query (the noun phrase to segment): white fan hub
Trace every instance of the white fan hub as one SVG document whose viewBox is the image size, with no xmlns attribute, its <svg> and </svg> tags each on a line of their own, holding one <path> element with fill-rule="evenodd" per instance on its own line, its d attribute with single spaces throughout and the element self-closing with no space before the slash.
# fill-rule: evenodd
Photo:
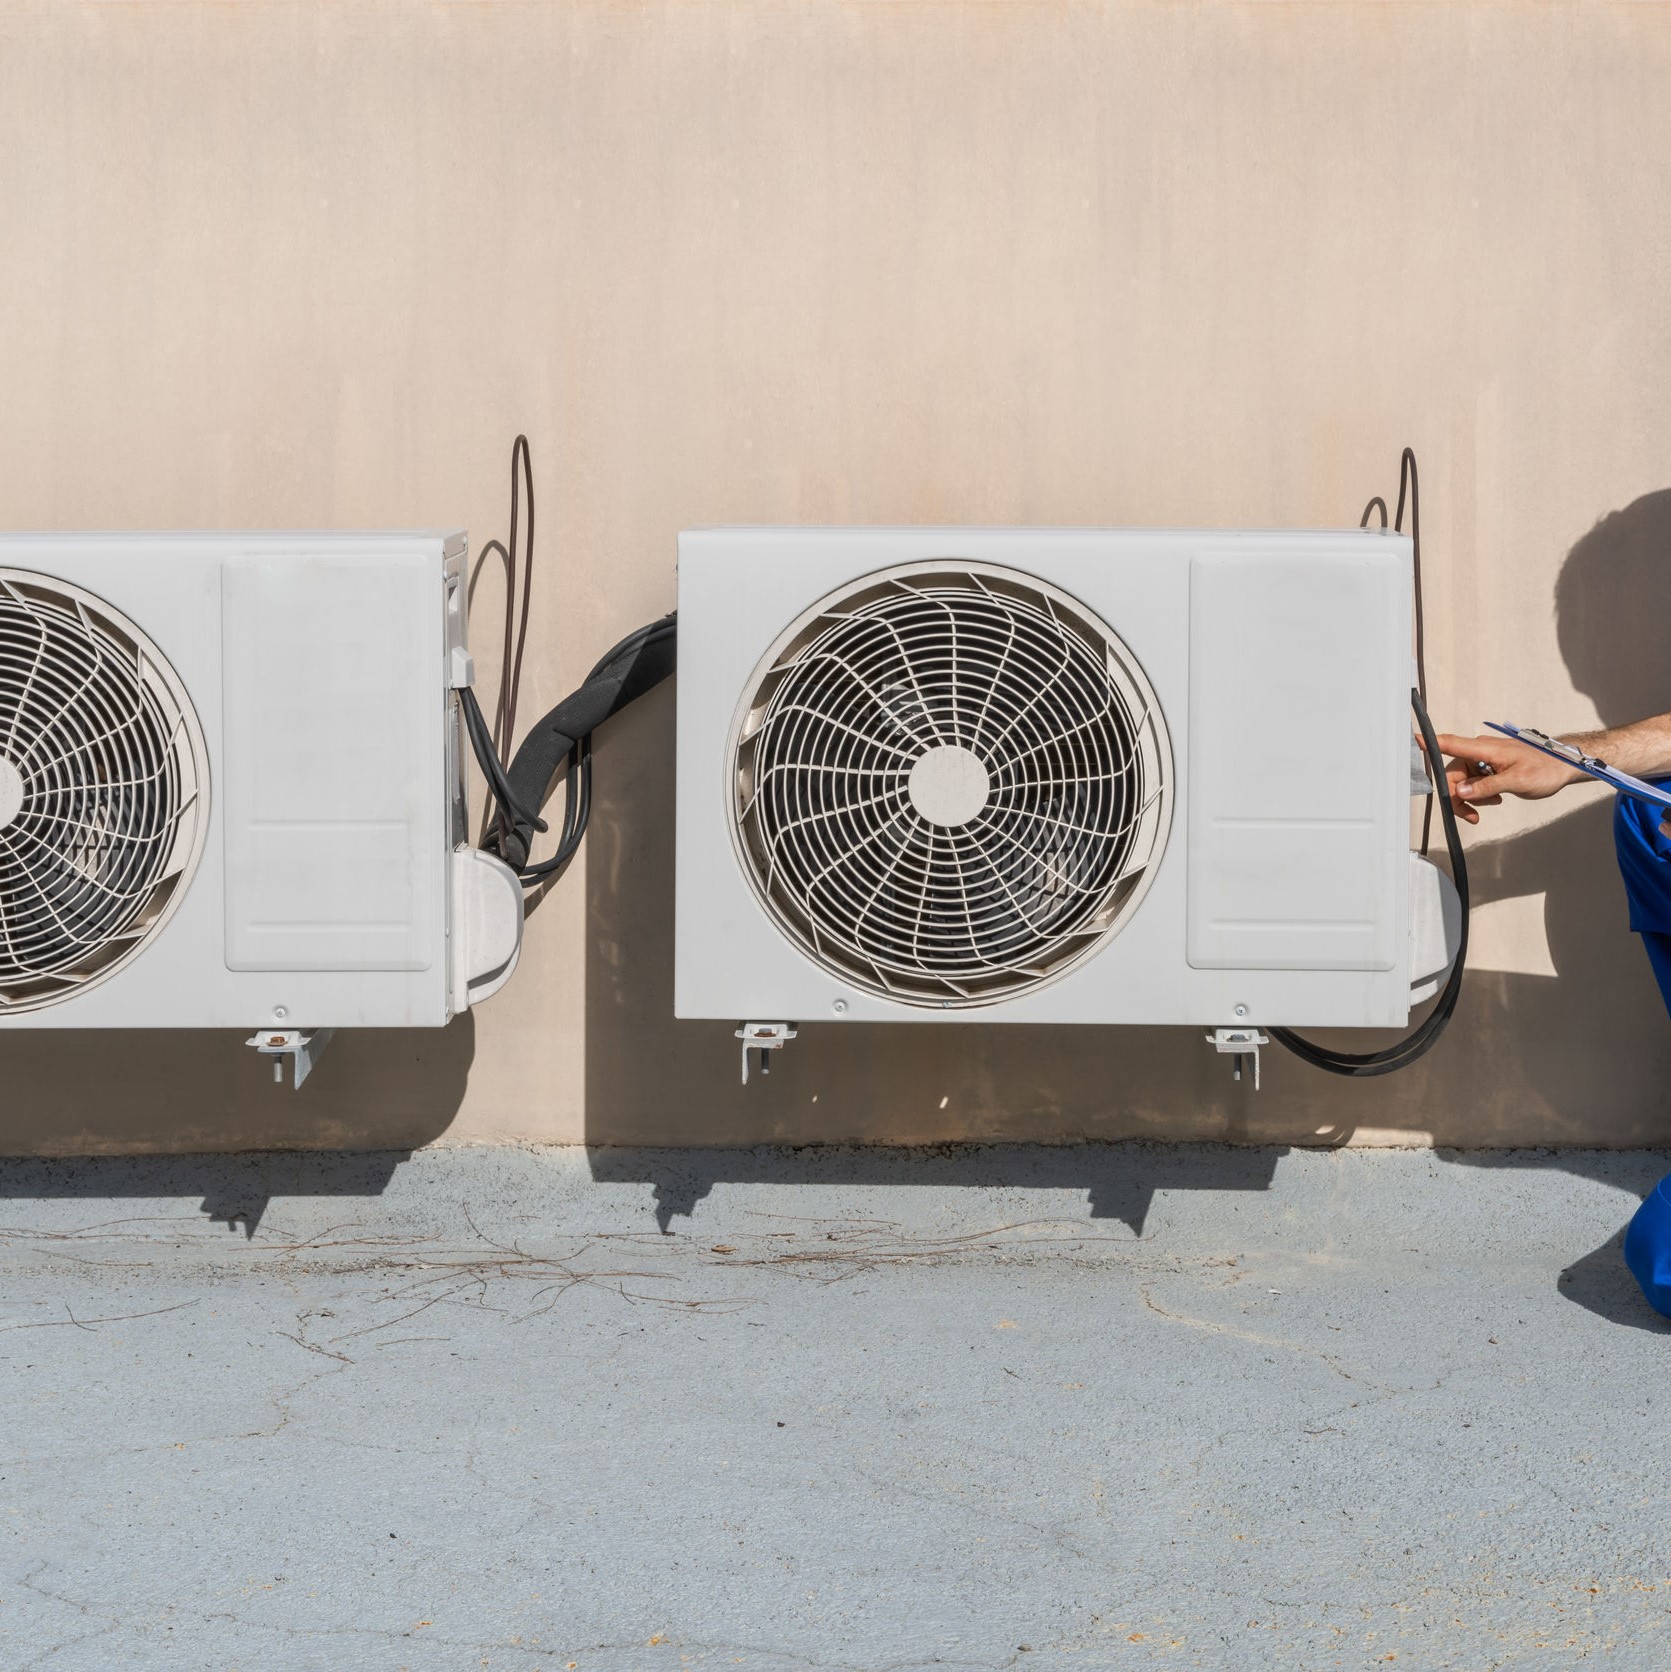
<svg viewBox="0 0 1671 1672">
<path fill-rule="evenodd" d="M 943 745 L 932 748 L 916 762 L 909 775 L 907 788 L 912 805 L 925 821 L 942 828 L 960 828 L 976 818 L 987 806 L 991 792 L 991 779 L 986 766 L 978 754 L 962 745 Z"/>
<path fill-rule="evenodd" d="M 25 793 L 23 778 L 14 764 L 4 756 L 0 756 L 0 830 L 6 829 L 16 818 L 22 807 Z"/>
</svg>

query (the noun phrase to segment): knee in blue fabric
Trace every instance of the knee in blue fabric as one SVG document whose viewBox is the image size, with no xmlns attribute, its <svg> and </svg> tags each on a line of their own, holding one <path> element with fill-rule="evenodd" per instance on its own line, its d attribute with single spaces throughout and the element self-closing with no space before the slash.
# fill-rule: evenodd
<svg viewBox="0 0 1671 1672">
<path fill-rule="evenodd" d="M 1650 1304 L 1662 1315 L 1671 1318 L 1671 1176 L 1660 1182 L 1634 1215 L 1626 1232 L 1623 1251 L 1626 1263 Z"/>
</svg>

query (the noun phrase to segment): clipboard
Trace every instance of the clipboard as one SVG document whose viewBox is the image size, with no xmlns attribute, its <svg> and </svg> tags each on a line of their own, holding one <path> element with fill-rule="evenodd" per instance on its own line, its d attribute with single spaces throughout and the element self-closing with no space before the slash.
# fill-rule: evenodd
<svg viewBox="0 0 1671 1672">
<path fill-rule="evenodd" d="M 1671 792 L 1615 769 L 1599 758 L 1586 755 L 1574 745 L 1558 740 L 1532 728 L 1521 728 L 1511 724 L 1486 721 L 1487 727 L 1555 758 L 1606 784 L 1617 792 L 1649 803 L 1663 809 L 1671 809 Z"/>
</svg>

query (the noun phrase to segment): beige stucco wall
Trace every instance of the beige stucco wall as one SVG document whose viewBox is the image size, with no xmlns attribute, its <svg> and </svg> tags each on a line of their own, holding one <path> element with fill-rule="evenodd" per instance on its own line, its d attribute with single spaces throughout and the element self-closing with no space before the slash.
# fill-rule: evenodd
<svg viewBox="0 0 1671 1672">
<path fill-rule="evenodd" d="M 538 713 L 617 634 L 673 604 L 675 531 L 711 521 L 1339 524 L 1394 483 L 1399 446 L 1417 446 L 1424 474 L 1434 710 L 1452 727 L 1503 714 L 1558 728 L 1671 707 L 1665 644 L 1671 564 L 1671 9 L 1645 4 L 716 4 L 0 6 L 0 527 L 468 525 L 475 543 L 504 530 L 507 443 L 522 428 L 535 447 L 542 565 L 525 714 Z M 342 1036 L 301 1095 L 277 1091 L 233 1036 L 0 1034 L 0 1147 L 11 1150 L 406 1144 L 437 1138 L 617 1142 L 1168 1135 L 1297 1140 L 1633 1143 L 1670 1134 L 1671 1030 L 1623 918 L 1602 803 L 1584 795 L 1500 815 L 1475 842 L 1478 959 L 1457 1027 L 1425 1065 L 1396 1079 L 1343 1085 L 1274 1055 L 1257 1098 L 1189 1030 L 811 1029 L 767 1082 L 739 1088 L 730 1029 L 670 1019 L 672 690 L 665 687 L 600 741 L 597 814 L 585 863 L 532 919 L 522 971 L 503 997 L 441 1035 Z"/>
</svg>

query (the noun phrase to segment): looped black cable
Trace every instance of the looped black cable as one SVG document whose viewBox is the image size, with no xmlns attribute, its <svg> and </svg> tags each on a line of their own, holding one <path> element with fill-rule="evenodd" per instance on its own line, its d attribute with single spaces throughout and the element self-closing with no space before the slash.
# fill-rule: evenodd
<svg viewBox="0 0 1671 1672">
<path fill-rule="evenodd" d="M 1401 454 L 1399 488 L 1394 523 L 1395 530 L 1402 533 L 1407 499 L 1409 504 L 1414 597 L 1414 628 L 1417 689 L 1424 705 L 1427 697 L 1419 485 L 1416 456 L 1408 445 Z M 1430 787 L 1424 806 L 1420 850 L 1425 857 L 1430 847 L 1435 788 Z M 1444 779 L 1441 771 L 1433 781 L 1435 787 Z"/>
<path fill-rule="evenodd" d="M 1343 1076 L 1372 1077 L 1390 1073 L 1410 1065 L 1429 1050 L 1446 1028 L 1460 999 L 1469 935 L 1470 896 L 1465 855 L 1454 810 L 1447 793 L 1438 798 L 1453 875 L 1460 902 L 1461 920 L 1457 953 L 1448 978 L 1433 1010 L 1413 1031 L 1396 1044 L 1378 1052 L 1352 1053 L 1332 1051 L 1286 1028 L 1271 1027 L 1271 1037 L 1314 1067 Z M 1410 697 L 1436 784 L 1445 782 L 1445 763 L 1419 689 L 1413 689 Z"/>
<path fill-rule="evenodd" d="M 1419 486 L 1416 457 L 1412 448 L 1405 446 L 1401 456 L 1399 489 L 1393 527 L 1396 532 L 1403 532 L 1407 494 L 1410 512 L 1413 572 L 1415 651 L 1418 692 L 1424 705 L 1427 698 L 1427 686 L 1425 670 L 1425 638 L 1421 552 Z"/>
</svg>

